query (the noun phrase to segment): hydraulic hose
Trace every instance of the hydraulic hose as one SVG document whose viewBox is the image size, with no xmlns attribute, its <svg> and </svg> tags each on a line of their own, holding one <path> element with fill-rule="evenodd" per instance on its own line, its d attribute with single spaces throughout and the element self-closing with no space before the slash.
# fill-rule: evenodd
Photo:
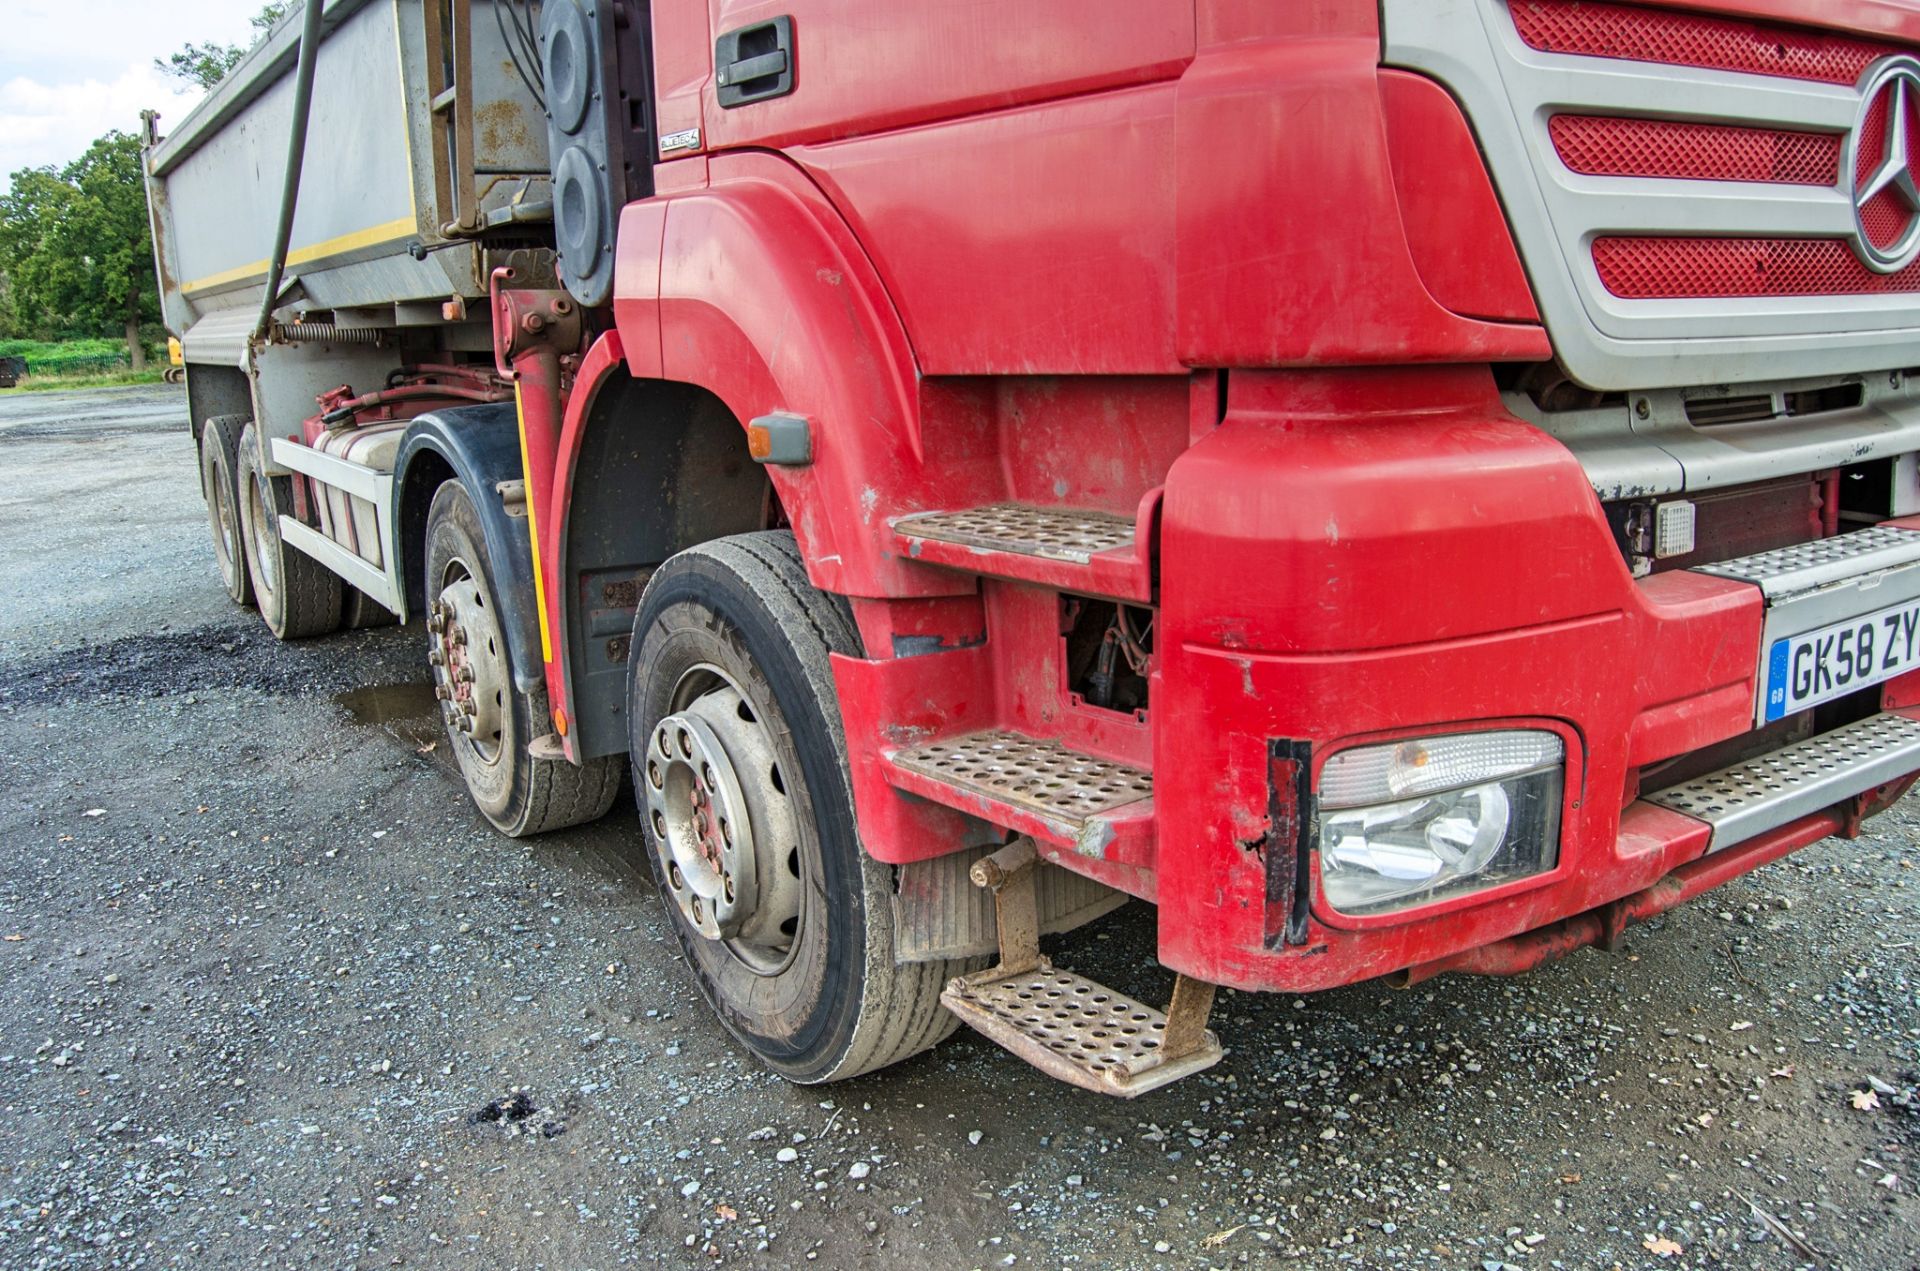
<svg viewBox="0 0 1920 1271">
<path fill-rule="evenodd" d="M 266 335 L 282 280 L 291 237 L 304 158 L 313 84 L 319 46 L 324 0 L 304 0 L 303 19 L 298 55 L 292 122 L 280 212 L 263 301 L 252 337 L 256 340 Z"/>
</svg>

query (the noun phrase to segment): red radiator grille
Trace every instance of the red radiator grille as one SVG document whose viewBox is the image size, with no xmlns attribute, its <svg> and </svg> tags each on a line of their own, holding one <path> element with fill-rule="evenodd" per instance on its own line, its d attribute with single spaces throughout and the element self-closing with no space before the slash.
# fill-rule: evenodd
<svg viewBox="0 0 1920 1271">
<path fill-rule="evenodd" d="M 1892 274 L 1878 274 L 1861 263 L 1844 239 L 1802 239 L 1649 237 L 1604 237 L 1593 243 L 1593 260 L 1603 285 L 1615 296 L 1628 299 L 1712 298 L 1890 294 L 1920 292 L 1920 262 Z"/>
<path fill-rule="evenodd" d="M 1598 175 L 1831 185 L 1838 179 L 1843 140 L 1839 135 L 1750 127 L 1684 123 L 1662 120 L 1559 115 L 1550 121 L 1550 134 L 1560 158 L 1575 172 Z"/>
<path fill-rule="evenodd" d="M 1537 50 L 1741 72 L 1852 85 L 1868 65 L 1884 55 L 1906 51 L 1901 45 L 1871 41 L 1802 27 L 1581 0 L 1512 0 L 1511 10 L 1520 38 Z"/>
</svg>

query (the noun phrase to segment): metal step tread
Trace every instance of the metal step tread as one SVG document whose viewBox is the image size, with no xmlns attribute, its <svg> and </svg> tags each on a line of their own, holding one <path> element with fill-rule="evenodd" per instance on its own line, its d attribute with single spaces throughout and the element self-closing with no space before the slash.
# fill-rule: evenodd
<svg viewBox="0 0 1920 1271">
<path fill-rule="evenodd" d="M 1086 564 L 1093 555 L 1133 545 L 1135 538 L 1134 521 L 1111 513 L 1010 503 L 1002 503 L 954 511 L 913 514 L 895 521 L 895 530 L 902 538 L 947 542 L 982 550 Z"/>
<path fill-rule="evenodd" d="M 938 741 L 895 754 L 892 762 L 900 769 L 998 801 L 1005 802 L 1078 827 L 1094 817 L 1150 797 L 1154 791 L 1151 772 L 1074 751 L 1056 741 L 1037 739 L 1007 730 L 989 730 Z"/>
<path fill-rule="evenodd" d="M 1741 842 L 1920 769 L 1920 722 L 1891 713 L 1877 715 L 1644 797 L 1645 801 L 1709 823 L 1714 828 L 1710 847 L 1715 850 Z"/>
<path fill-rule="evenodd" d="M 1035 969 L 985 981 L 977 976 L 955 978 L 942 993 L 942 1002 L 966 1024 L 1048 1074 L 1094 1092 L 1132 1097 L 1213 1065 L 1223 1056 L 1217 1037 L 1208 1030 L 1196 1051 L 1169 1061 L 1159 1054 L 1168 1023 L 1165 1013 L 1082 976 L 1057 969 L 1043 957 Z"/>
<path fill-rule="evenodd" d="M 1920 531 L 1882 525 L 1806 543 L 1776 549 L 1728 561 L 1694 567 L 1696 572 L 1754 583 L 1770 598 L 1807 591 L 1830 583 L 1879 570 L 1920 561 Z"/>
</svg>

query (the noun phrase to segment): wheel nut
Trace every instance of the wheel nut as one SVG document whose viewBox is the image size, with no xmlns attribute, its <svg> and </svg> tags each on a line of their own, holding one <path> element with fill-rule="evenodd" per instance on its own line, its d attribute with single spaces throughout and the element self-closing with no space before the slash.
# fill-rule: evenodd
<svg viewBox="0 0 1920 1271">
<path fill-rule="evenodd" d="M 443 684 L 436 684 L 434 690 L 436 699 L 444 702 L 450 700 L 451 696 L 449 688 Z"/>
<path fill-rule="evenodd" d="M 430 650 L 429 657 L 430 664 L 437 667 L 446 665 L 446 657 L 443 651 L 437 648 Z"/>
</svg>

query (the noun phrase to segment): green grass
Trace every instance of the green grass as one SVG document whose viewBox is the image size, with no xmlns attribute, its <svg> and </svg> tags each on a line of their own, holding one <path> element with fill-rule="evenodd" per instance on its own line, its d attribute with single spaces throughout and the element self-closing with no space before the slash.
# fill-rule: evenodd
<svg viewBox="0 0 1920 1271">
<path fill-rule="evenodd" d="M 0 358 L 24 357 L 28 371 L 18 384 L 18 391 L 51 391 L 161 382 L 163 377 L 164 361 L 150 361 L 150 368 L 136 373 L 129 369 L 125 341 L 108 338 L 91 338 L 61 341 L 0 340 Z"/>
<path fill-rule="evenodd" d="M 25 357 L 28 376 L 103 374 L 125 367 L 128 361 L 125 341 L 102 338 L 93 338 L 52 342 L 17 339 L 0 340 L 0 357 Z"/>
<path fill-rule="evenodd" d="M 8 392 L 46 392 L 118 386 L 151 384 L 164 382 L 164 366 L 152 366 L 138 373 L 125 369 L 110 372 L 37 375 L 21 380 L 14 390 L 0 389 L 0 396 Z"/>
</svg>

